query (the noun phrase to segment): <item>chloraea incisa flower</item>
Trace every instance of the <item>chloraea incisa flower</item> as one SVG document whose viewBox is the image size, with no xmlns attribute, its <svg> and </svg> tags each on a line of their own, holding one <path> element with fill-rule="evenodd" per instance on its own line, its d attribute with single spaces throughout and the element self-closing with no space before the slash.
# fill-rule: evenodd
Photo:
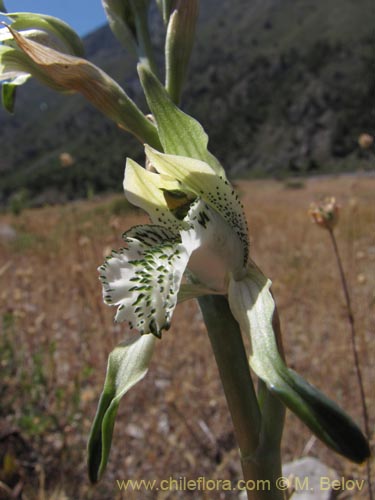
<svg viewBox="0 0 375 500">
<path fill-rule="evenodd" d="M 163 329 L 168 329 L 173 311 L 176 305 L 184 271 L 188 268 L 192 275 L 195 284 L 186 284 L 181 290 L 180 298 L 205 293 L 217 293 L 226 294 L 230 280 L 239 279 L 245 274 L 248 255 L 247 225 L 238 196 L 225 178 L 217 176 L 215 171 L 207 164 L 201 161 L 175 155 L 166 155 L 146 146 L 146 155 L 155 173 L 146 170 L 131 160 L 127 161 L 124 186 L 128 200 L 148 212 L 154 225 L 138 226 L 123 234 L 128 246 L 119 252 L 114 252 L 100 269 L 105 301 L 118 307 L 116 315 L 116 321 L 126 320 L 142 334 L 149 333 L 160 336 Z"/>
<path fill-rule="evenodd" d="M 341 409 L 292 370 L 288 369 L 280 355 L 273 327 L 275 305 L 270 290 L 271 283 L 249 257 L 248 229 L 242 205 L 219 162 L 207 150 L 207 136 L 197 122 L 177 108 L 169 98 L 165 90 L 150 72 L 142 67 L 139 74 L 155 121 L 164 153 L 145 145 L 147 170 L 129 158 L 126 164 L 124 186 L 126 198 L 133 204 L 145 210 L 150 216 L 152 224 L 135 226 L 124 234 L 125 247 L 111 254 L 99 269 L 105 303 L 117 308 L 115 321 L 126 321 L 139 332 L 129 341 L 123 343 L 110 354 L 105 385 L 93 426 L 89 443 L 89 470 L 91 480 L 96 482 L 103 472 L 108 458 L 115 416 L 119 402 L 124 393 L 143 377 L 147 371 L 156 339 L 170 327 L 173 311 L 179 301 L 206 294 L 221 294 L 227 296 L 231 311 L 251 345 L 249 360 L 251 368 L 266 384 L 268 389 L 304 421 L 317 436 L 336 451 L 357 462 L 363 461 L 369 454 L 368 445 L 360 430 Z"/>
</svg>

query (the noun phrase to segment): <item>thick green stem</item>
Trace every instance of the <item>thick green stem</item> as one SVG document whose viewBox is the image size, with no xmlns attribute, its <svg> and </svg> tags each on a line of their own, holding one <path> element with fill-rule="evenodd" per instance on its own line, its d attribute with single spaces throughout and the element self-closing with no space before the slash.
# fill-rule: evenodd
<svg viewBox="0 0 375 500">
<path fill-rule="evenodd" d="M 231 312 L 226 298 L 221 296 L 208 296 L 198 299 L 203 314 L 219 371 L 240 452 L 244 481 L 248 483 L 247 495 L 249 500 L 283 500 L 283 492 L 277 488 L 276 479 L 281 476 L 280 441 L 283 418 L 282 405 L 266 391 L 263 398 L 261 412 L 250 373 L 245 349 L 240 329 Z M 277 429 L 274 433 L 272 422 L 276 418 Z"/>
</svg>

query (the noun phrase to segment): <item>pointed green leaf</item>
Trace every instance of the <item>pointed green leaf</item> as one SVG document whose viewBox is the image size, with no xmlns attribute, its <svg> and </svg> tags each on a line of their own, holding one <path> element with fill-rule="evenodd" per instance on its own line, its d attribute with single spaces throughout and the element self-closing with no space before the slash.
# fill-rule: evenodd
<svg viewBox="0 0 375 500">
<path fill-rule="evenodd" d="M 130 341 L 122 343 L 112 351 L 109 357 L 106 377 L 103 391 L 99 403 L 97 411 L 92 427 L 88 444 L 88 468 L 90 481 L 94 483 L 99 481 L 105 469 L 110 451 L 114 425 L 117 412 L 120 401 L 127 391 L 143 378 L 147 372 L 149 363 L 152 356 L 155 340 L 154 335 L 145 335 L 136 337 Z"/>
<path fill-rule="evenodd" d="M 3 0 L 0 0 L 0 12 L 6 13 L 7 11 L 4 4 Z"/>
<path fill-rule="evenodd" d="M 271 282 L 253 265 L 249 265 L 248 274 L 241 282 L 231 279 L 228 292 L 231 310 L 243 330 L 249 337 L 251 344 L 250 364 L 255 373 L 267 384 L 268 389 L 282 400 L 312 431 L 320 439 L 327 445 L 337 452 L 357 463 L 363 462 L 370 454 L 369 446 L 366 439 L 358 427 L 342 409 L 313 386 L 309 384 L 295 372 L 287 368 L 279 354 L 272 323 L 275 306 L 270 290 Z"/>
<path fill-rule="evenodd" d="M 152 72 L 144 65 L 139 65 L 138 69 L 142 85 L 144 89 L 149 107 L 157 123 L 159 133 L 159 137 L 165 153 L 179 155 L 201 160 L 209 164 L 215 171 L 219 175 L 225 176 L 224 170 L 218 161 L 207 149 L 208 139 L 207 135 L 198 121 L 183 112 L 173 103 L 165 89 Z"/>
</svg>

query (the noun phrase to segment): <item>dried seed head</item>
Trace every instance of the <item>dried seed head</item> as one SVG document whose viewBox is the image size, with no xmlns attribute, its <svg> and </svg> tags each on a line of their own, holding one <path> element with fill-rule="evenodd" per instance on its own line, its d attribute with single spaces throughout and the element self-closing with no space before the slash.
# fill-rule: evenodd
<svg viewBox="0 0 375 500">
<path fill-rule="evenodd" d="M 314 203 L 310 204 L 309 214 L 311 217 L 313 222 L 319 226 L 325 229 L 332 230 L 338 221 L 339 213 L 339 206 L 336 201 L 335 197 L 328 197 L 318 204 Z"/>
<path fill-rule="evenodd" d="M 358 143 L 361 148 L 363 149 L 367 149 L 371 148 L 374 142 L 374 137 L 371 135 L 367 133 L 363 133 L 359 136 L 358 141 Z"/>
</svg>

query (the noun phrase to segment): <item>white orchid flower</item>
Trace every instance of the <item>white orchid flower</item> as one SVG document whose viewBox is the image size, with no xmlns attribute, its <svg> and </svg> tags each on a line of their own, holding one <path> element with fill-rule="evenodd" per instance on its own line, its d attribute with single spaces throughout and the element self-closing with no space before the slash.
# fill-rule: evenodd
<svg viewBox="0 0 375 500">
<path fill-rule="evenodd" d="M 219 163 L 207 150 L 207 137 L 200 125 L 177 108 L 171 101 L 159 83 L 148 70 L 143 69 L 140 74 L 148 102 L 156 120 L 160 138 L 165 154 L 146 145 L 145 152 L 149 169 L 145 169 L 132 160 L 127 159 L 124 183 L 125 195 L 131 203 L 145 210 L 150 216 L 152 224 L 135 226 L 124 234 L 126 247 L 111 254 L 99 269 L 105 303 L 117 307 L 115 321 L 126 321 L 139 332 L 132 340 L 123 344 L 110 355 L 106 381 L 89 442 L 89 468 L 91 480 L 95 482 L 101 476 L 107 462 L 115 416 L 121 396 L 145 375 L 156 338 L 170 327 L 173 313 L 178 301 L 206 294 L 219 294 L 227 296 L 232 313 L 250 342 L 250 366 L 271 392 L 303 420 L 329 447 L 357 462 L 363 461 L 369 453 L 367 442 L 357 427 L 337 405 L 287 367 L 280 354 L 273 327 L 275 305 L 270 290 L 271 283 L 250 259 L 247 223 L 241 202 Z M 185 274 L 188 283 L 181 283 Z"/>
<path fill-rule="evenodd" d="M 190 278 L 195 283 L 183 287 L 180 298 L 191 297 L 205 293 L 216 293 L 227 294 L 230 282 L 245 277 L 249 247 L 246 221 L 238 195 L 225 177 L 217 175 L 214 169 L 204 162 L 186 157 L 162 154 L 146 145 L 147 159 L 157 173 L 146 170 L 132 160 L 127 161 L 124 185 L 127 200 L 148 212 L 154 225 L 137 226 L 124 234 L 128 247 L 111 255 L 100 269 L 105 303 L 117 306 L 116 321 L 126 320 L 142 334 L 151 333 L 160 336 L 163 329 L 169 328 L 172 314 L 177 302 L 183 276 L 186 269 L 191 273 Z"/>
</svg>

